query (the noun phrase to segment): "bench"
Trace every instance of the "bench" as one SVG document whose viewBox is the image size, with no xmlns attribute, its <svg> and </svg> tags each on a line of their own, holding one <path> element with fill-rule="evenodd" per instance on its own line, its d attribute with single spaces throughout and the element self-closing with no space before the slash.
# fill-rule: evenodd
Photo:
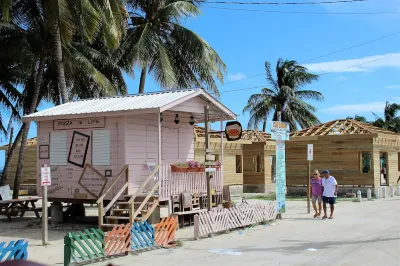
<svg viewBox="0 0 400 266">
<path fill-rule="evenodd" d="M 192 218 L 191 220 L 192 215 L 197 214 L 201 212 L 205 212 L 208 210 L 206 209 L 201 209 L 197 210 L 187 211 L 175 212 L 171 214 L 174 216 L 178 216 L 178 222 L 180 219 L 180 224 L 183 229 L 184 225 L 184 217 L 185 215 L 189 215 L 189 227 L 192 223 Z"/>
<path fill-rule="evenodd" d="M 31 197 L 27 198 L 16 199 L 6 200 L 0 200 L 0 215 L 4 215 L 7 216 L 8 220 L 11 221 L 11 217 L 13 216 L 17 216 L 24 217 L 24 215 L 27 211 L 31 211 L 34 212 L 37 218 L 40 218 L 39 211 L 40 208 L 35 207 L 35 203 L 42 197 Z"/>
</svg>

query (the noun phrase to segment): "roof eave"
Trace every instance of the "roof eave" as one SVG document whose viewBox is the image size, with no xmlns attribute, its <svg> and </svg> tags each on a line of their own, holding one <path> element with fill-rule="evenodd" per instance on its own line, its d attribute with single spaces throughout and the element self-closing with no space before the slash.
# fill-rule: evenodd
<svg viewBox="0 0 400 266">
<path fill-rule="evenodd" d="M 99 112 L 91 113 L 77 114 L 59 115 L 55 115 L 47 116 L 49 115 L 37 116 L 24 116 L 22 119 L 23 122 L 36 121 L 36 122 L 53 120 L 64 119 L 82 118 L 97 117 L 109 117 L 122 116 L 140 114 L 154 113 L 158 113 L 160 109 L 158 108 L 148 108 L 146 109 L 129 110 L 123 111 Z"/>
</svg>

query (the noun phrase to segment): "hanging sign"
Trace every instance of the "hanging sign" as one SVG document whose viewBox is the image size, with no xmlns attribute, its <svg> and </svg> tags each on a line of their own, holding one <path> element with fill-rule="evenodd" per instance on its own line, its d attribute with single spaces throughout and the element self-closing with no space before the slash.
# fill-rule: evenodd
<svg viewBox="0 0 400 266">
<path fill-rule="evenodd" d="M 313 144 L 308 144 L 307 147 L 307 159 L 308 161 L 312 161 L 313 159 Z"/>
<path fill-rule="evenodd" d="M 77 129 L 98 128 L 102 128 L 105 127 L 105 117 L 96 117 L 94 118 L 86 118 L 72 119 L 54 120 L 53 122 L 53 126 L 54 130 L 58 130 Z"/>
<path fill-rule="evenodd" d="M 271 132 L 271 139 L 276 140 L 289 140 L 290 127 L 289 124 L 290 123 L 278 121 L 272 121 Z"/>
<path fill-rule="evenodd" d="M 240 140 L 242 136 L 242 127 L 239 121 L 230 121 L 226 123 L 225 131 L 225 135 L 226 135 L 228 141 L 233 141 Z"/>
</svg>

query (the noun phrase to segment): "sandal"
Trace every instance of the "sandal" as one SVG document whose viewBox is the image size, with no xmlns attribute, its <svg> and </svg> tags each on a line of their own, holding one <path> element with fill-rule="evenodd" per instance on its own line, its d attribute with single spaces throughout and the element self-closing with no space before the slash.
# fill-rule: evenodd
<svg viewBox="0 0 400 266">
<path fill-rule="evenodd" d="M 312 217 L 317 218 L 318 216 L 318 214 L 316 214 Z"/>
<path fill-rule="evenodd" d="M 333 216 L 330 216 L 329 219 L 333 219 Z"/>
<path fill-rule="evenodd" d="M 323 216 L 322 219 L 327 219 L 328 217 L 327 216 Z"/>
</svg>

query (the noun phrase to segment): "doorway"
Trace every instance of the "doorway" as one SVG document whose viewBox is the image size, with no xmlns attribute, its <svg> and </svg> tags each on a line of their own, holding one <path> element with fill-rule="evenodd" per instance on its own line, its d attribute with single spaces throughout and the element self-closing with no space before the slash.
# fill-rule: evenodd
<svg viewBox="0 0 400 266">
<path fill-rule="evenodd" d="M 387 186 L 389 183 L 388 165 L 388 153 L 386 152 L 380 152 L 380 174 L 381 178 L 380 178 L 382 187 L 383 186 Z"/>
</svg>

